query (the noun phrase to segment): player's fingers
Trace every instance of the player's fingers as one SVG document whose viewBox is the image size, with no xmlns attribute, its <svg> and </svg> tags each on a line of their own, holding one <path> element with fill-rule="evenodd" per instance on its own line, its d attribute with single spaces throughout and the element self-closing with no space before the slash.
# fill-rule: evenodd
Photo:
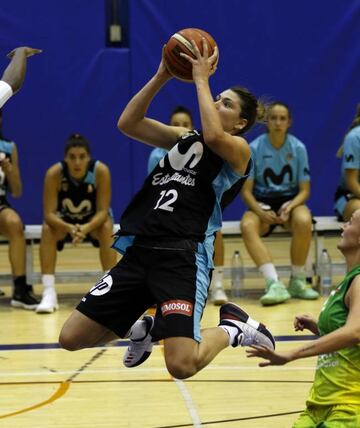
<svg viewBox="0 0 360 428">
<path fill-rule="evenodd" d="M 179 55 L 183 57 L 187 60 L 193 64 L 195 63 L 195 60 L 193 58 L 186 54 L 182 52 L 181 51 Z"/>
<path fill-rule="evenodd" d="M 33 55 L 42 53 L 42 50 L 40 49 L 32 48 L 28 48 L 27 53 L 27 55 L 28 57 L 33 56 Z"/>
<path fill-rule="evenodd" d="M 213 53 L 209 58 L 212 64 L 216 64 L 218 60 L 218 49 L 216 45 L 213 52 Z M 207 47 L 207 44 L 206 45 Z"/>
<path fill-rule="evenodd" d="M 202 38 L 203 55 L 203 57 L 206 59 L 208 59 L 209 56 L 208 45 L 206 40 L 203 36 Z"/>
<path fill-rule="evenodd" d="M 192 45 L 196 56 L 197 58 L 201 57 L 201 54 L 199 49 L 197 45 L 193 39 L 192 38 L 191 43 Z"/>
</svg>

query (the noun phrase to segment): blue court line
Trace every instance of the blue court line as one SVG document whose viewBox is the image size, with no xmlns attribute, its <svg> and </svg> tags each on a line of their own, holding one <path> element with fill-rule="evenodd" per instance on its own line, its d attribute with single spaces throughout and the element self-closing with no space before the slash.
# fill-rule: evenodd
<svg viewBox="0 0 360 428">
<path fill-rule="evenodd" d="M 53 349 L 59 349 L 60 345 L 57 343 L 30 343 L 28 344 L 6 344 L 0 345 L 0 351 L 30 350 Z M 301 335 L 297 336 L 293 335 L 289 335 L 285 336 L 275 336 L 275 342 L 301 341 L 314 340 L 318 336 L 310 335 Z M 119 340 L 119 341 L 112 343 L 111 346 L 123 347 L 128 346 L 128 340 Z"/>
</svg>

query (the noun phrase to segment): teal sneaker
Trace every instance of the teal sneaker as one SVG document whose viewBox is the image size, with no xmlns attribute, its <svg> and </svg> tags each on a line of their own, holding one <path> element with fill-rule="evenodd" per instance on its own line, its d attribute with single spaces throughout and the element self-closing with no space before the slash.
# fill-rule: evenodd
<svg viewBox="0 0 360 428">
<path fill-rule="evenodd" d="M 291 297 L 307 300 L 315 300 L 319 297 L 319 293 L 312 288 L 311 285 L 306 283 L 305 277 L 299 276 L 297 277 L 290 277 L 289 286 L 289 290 Z"/>
<path fill-rule="evenodd" d="M 274 305 L 284 302 L 290 299 L 291 297 L 286 287 L 283 283 L 279 281 L 275 281 L 270 279 L 271 280 L 266 280 L 266 292 L 260 299 L 261 304 L 265 306 Z"/>
</svg>

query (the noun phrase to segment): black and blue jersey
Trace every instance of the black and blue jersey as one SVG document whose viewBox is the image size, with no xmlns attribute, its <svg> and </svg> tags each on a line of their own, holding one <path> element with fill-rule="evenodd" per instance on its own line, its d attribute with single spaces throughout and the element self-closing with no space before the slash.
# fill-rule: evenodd
<svg viewBox="0 0 360 428">
<path fill-rule="evenodd" d="M 221 200 L 224 193 L 240 180 L 246 178 L 234 172 L 229 164 L 209 149 L 204 142 L 202 134 L 196 131 L 190 131 L 181 137 L 173 148 L 160 161 L 146 179 L 140 191 L 136 194 L 123 214 L 120 221 L 120 235 L 130 235 L 146 237 L 188 239 L 198 242 L 202 242 L 220 228 L 222 219 L 221 210 Z M 239 187 L 236 194 L 240 191 Z"/>
<path fill-rule="evenodd" d="M 79 181 L 72 178 L 69 173 L 68 167 L 65 161 L 61 161 L 62 174 L 60 188 L 58 195 L 58 205 L 57 210 L 60 216 L 66 221 L 70 223 L 76 223 L 83 224 L 89 221 L 93 217 L 96 212 L 96 168 L 98 160 L 90 160 L 86 174 L 83 180 Z"/>
</svg>

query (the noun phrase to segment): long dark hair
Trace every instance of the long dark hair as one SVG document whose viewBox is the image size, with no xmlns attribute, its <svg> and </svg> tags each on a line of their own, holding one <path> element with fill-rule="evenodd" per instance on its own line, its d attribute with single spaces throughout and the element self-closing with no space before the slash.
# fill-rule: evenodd
<svg viewBox="0 0 360 428">
<path fill-rule="evenodd" d="M 90 143 L 80 134 L 76 133 L 69 135 L 68 139 L 65 144 L 65 151 L 64 149 L 65 155 L 66 155 L 69 150 L 74 147 L 79 147 L 84 148 L 89 155 L 90 155 Z"/>
<path fill-rule="evenodd" d="M 241 117 L 247 120 L 246 126 L 237 132 L 237 135 L 241 135 L 250 130 L 253 125 L 258 122 L 264 122 L 266 115 L 266 108 L 265 104 L 261 101 L 253 94 L 246 88 L 238 86 L 234 86 L 229 89 L 236 93 L 240 99 L 241 113 Z"/>
</svg>

